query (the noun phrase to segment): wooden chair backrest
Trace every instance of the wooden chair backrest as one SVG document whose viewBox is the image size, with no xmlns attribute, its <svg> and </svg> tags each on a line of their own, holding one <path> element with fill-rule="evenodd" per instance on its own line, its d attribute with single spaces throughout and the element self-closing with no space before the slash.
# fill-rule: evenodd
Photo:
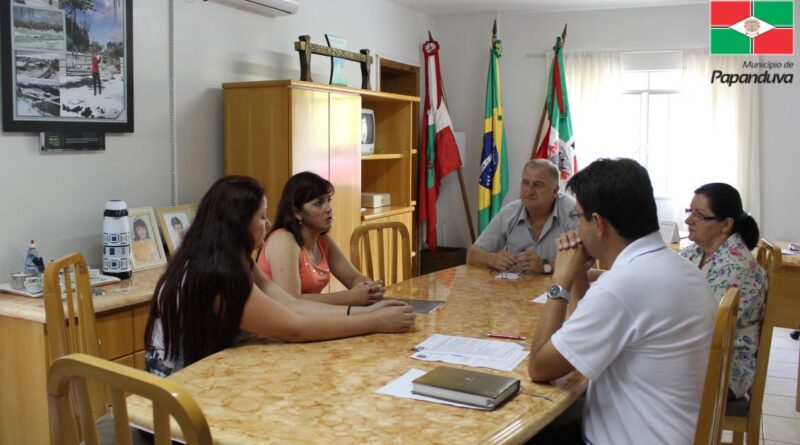
<svg viewBox="0 0 800 445">
<path fill-rule="evenodd" d="M 716 445 L 720 443 L 723 419 L 727 400 L 728 385 L 733 357 L 733 350 L 738 309 L 739 295 L 738 289 L 730 288 L 724 295 L 717 310 L 709 357 L 695 435 L 694 445 Z"/>
<path fill-rule="evenodd" d="M 48 354 L 48 362 L 51 363 L 58 358 L 74 353 L 83 353 L 94 356 L 99 356 L 99 350 L 91 288 L 88 267 L 81 253 L 72 253 L 49 263 L 44 274 L 44 293 Z M 107 396 L 101 386 L 92 383 L 89 387 L 92 409 L 92 420 L 99 418 L 107 411 Z"/>
<path fill-rule="evenodd" d="M 405 225 L 399 222 L 384 222 L 380 223 L 369 223 L 356 227 L 350 238 L 350 254 L 351 262 L 364 274 L 374 280 L 381 280 L 388 285 L 410 278 L 411 274 L 411 256 L 409 232 Z"/>
<path fill-rule="evenodd" d="M 48 373 L 48 401 L 50 424 L 51 445 L 78 445 L 81 441 L 77 432 L 82 430 L 84 443 L 88 445 L 99 444 L 96 426 L 89 415 L 91 408 L 89 400 L 88 382 L 95 382 L 109 388 L 111 395 L 116 443 L 122 445 L 131 445 L 131 438 L 125 394 L 136 394 L 152 401 L 153 407 L 155 445 L 166 445 L 171 443 L 170 415 L 175 419 L 187 444 L 212 444 L 210 429 L 202 410 L 187 391 L 176 383 L 139 370 L 84 354 L 71 354 L 53 361 Z M 70 387 L 76 395 L 78 409 L 83 415 L 74 416 L 70 400 Z"/>
<path fill-rule="evenodd" d="M 760 444 L 761 415 L 771 346 L 772 334 L 776 311 L 780 311 L 780 300 L 770 298 L 770 286 L 779 275 L 782 265 L 782 254 L 780 248 L 767 240 L 761 239 L 758 244 L 756 251 L 756 259 L 767 275 L 767 290 L 765 294 L 764 311 L 760 335 L 760 339 L 756 362 L 756 367 L 753 377 L 753 381 L 749 390 L 750 399 L 745 417 L 735 416 L 726 416 L 724 420 L 725 429 L 729 429 L 739 433 L 747 433 L 747 444 Z"/>
<path fill-rule="evenodd" d="M 44 274 L 44 297 L 46 316 L 46 323 L 49 353 L 49 362 L 71 353 L 83 353 L 99 356 L 94 314 L 88 267 L 81 253 L 74 253 L 53 261 L 47 267 Z"/>
</svg>

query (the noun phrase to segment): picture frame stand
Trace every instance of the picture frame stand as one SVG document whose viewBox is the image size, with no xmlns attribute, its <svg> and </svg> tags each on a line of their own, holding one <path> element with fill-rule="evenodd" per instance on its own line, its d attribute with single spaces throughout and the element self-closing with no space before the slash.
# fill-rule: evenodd
<svg viewBox="0 0 800 445">
<path fill-rule="evenodd" d="M 361 89 L 371 90 L 370 81 L 370 73 L 372 62 L 372 58 L 369 49 L 362 49 L 358 52 L 354 52 L 336 48 L 328 47 L 312 43 L 309 35 L 301 35 L 295 45 L 295 50 L 299 52 L 301 73 L 300 80 L 312 82 L 311 69 L 311 55 L 316 54 L 331 57 L 335 57 L 346 60 L 357 62 L 361 65 L 362 80 Z"/>
</svg>

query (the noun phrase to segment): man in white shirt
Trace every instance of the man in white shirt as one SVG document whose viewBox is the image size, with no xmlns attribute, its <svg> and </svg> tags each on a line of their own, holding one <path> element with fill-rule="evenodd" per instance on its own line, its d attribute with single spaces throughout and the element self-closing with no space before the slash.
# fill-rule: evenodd
<svg viewBox="0 0 800 445">
<path fill-rule="evenodd" d="M 555 241 L 564 232 L 575 228 L 574 221 L 569 218 L 569 213 L 574 211 L 575 205 L 574 199 L 559 191 L 559 170 L 552 162 L 543 159 L 529 160 L 523 168 L 520 186 L 520 198 L 504 206 L 484 230 L 467 252 L 467 264 L 503 271 L 542 273 L 552 273 L 552 261 L 556 255 Z"/>
<path fill-rule="evenodd" d="M 547 382 L 577 370 L 590 380 L 583 412 L 583 441 L 592 444 L 692 444 L 703 386 L 717 304 L 702 274 L 697 268 L 667 249 L 661 238 L 651 183 L 646 169 L 630 159 L 600 159 L 572 177 L 567 186 L 576 196 L 577 231 L 565 233 L 557 242 L 558 251 L 553 278 L 554 285 L 548 292 L 549 300 L 544 307 L 532 342 L 528 370 L 533 382 Z M 587 268 L 594 258 L 612 266 L 582 295 L 570 295 L 566 289 L 586 289 Z M 571 298 L 581 299 L 568 321 L 564 321 L 567 304 Z"/>
</svg>

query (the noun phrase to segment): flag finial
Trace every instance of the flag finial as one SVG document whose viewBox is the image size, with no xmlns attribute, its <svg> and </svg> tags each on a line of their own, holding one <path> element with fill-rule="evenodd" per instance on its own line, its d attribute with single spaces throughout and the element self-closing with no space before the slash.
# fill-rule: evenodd
<svg viewBox="0 0 800 445">
<path fill-rule="evenodd" d="M 428 33 L 429 39 L 430 41 L 434 40 L 430 31 L 428 29 Z"/>
<path fill-rule="evenodd" d="M 497 36 L 497 20 L 495 19 L 493 23 L 492 34 L 492 43 L 494 44 L 496 40 Z"/>
</svg>

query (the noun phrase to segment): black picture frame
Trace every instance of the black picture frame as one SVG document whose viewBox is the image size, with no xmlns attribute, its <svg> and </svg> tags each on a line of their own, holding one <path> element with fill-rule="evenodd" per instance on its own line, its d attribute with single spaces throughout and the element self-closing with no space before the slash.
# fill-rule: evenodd
<svg viewBox="0 0 800 445">
<path fill-rule="evenodd" d="M 134 131 L 134 86 L 132 0 L 115 0 L 105 9 L 101 0 L 0 0 L 0 58 L 2 78 L 2 100 L 3 130 L 10 132 L 83 132 L 106 133 Z"/>
</svg>

